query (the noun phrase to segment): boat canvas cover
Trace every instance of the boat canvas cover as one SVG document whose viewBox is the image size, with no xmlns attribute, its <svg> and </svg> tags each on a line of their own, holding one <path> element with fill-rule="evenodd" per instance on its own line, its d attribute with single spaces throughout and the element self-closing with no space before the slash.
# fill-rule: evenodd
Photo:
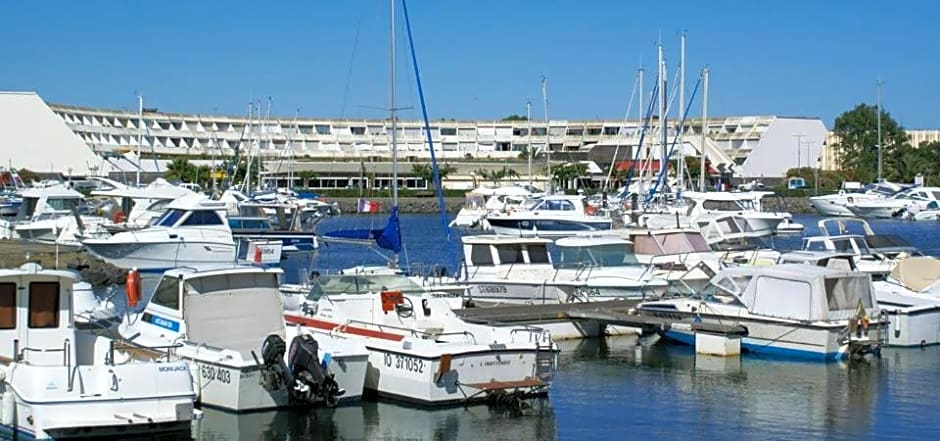
<svg viewBox="0 0 940 441">
<path fill-rule="evenodd" d="M 873 315 L 874 298 L 869 274 L 848 272 L 802 264 L 800 265 L 781 265 L 769 268 L 753 268 L 750 274 L 737 276 L 751 276 L 750 282 L 740 299 L 752 314 L 802 321 L 835 321 L 847 319 L 857 315 L 860 303 L 869 315 Z M 781 267 L 787 267 L 787 271 L 775 271 Z M 716 280 L 723 276 L 719 275 Z"/>
<path fill-rule="evenodd" d="M 251 351 L 259 349 L 264 338 L 270 334 L 276 334 L 285 339 L 282 302 L 277 287 L 277 276 L 273 273 L 262 273 L 247 272 L 231 274 L 218 274 L 185 280 L 184 289 L 184 318 L 187 328 L 188 340 L 197 343 L 204 343 L 209 346 L 238 351 L 246 359 L 251 359 Z"/>
<path fill-rule="evenodd" d="M 662 234 L 636 235 L 632 237 L 634 244 L 634 250 L 637 254 L 656 255 L 666 255 L 681 254 L 710 251 L 710 248 L 700 234 L 687 232 L 677 232 Z"/>
<path fill-rule="evenodd" d="M 933 257 L 925 256 L 914 256 L 902 260 L 895 265 L 891 272 L 891 276 L 901 284 L 911 290 L 917 292 L 923 292 L 937 285 L 938 280 L 940 280 L 940 260 Z"/>
</svg>

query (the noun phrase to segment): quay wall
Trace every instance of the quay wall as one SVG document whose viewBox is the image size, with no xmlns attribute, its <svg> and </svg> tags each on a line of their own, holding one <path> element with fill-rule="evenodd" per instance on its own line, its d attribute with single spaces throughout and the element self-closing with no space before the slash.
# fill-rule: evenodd
<svg viewBox="0 0 940 441">
<path fill-rule="evenodd" d="M 400 213 L 439 213 L 436 197 L 408 197 L 399 199 Z M 785 197 L 786 210 L 794 214 L 811 214 L 815 212 L 809 204 L 808 197 Z M 358 198 L 330 198 L 327 200 L 337 203 L 342 213 L 348 214 L 357 212 Z M 445 198 L 445 204 L 448 213 L 455 214 L 460 210 L 465 202 L 464 198 L 458 197 Z M 387 198 L 372 199 L 380 202 L 379 213 L 387 213 L 391 205 L 391 200 Z"/>
</svg>

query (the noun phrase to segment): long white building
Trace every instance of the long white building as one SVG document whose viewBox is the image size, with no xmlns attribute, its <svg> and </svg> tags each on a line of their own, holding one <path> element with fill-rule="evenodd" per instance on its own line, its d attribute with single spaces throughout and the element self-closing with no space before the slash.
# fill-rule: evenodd
<svg viewBox="0 0 940 441">
<path fill-rule="evenodd" d="M 387 161 L 389 156 L 390 120 L 353 120 L 276 118 L 262 119 L 239 116 L 207 115 L 145 111 L 141 114 L 115 109 L 104 109 L 46 103 L 35 94 L 0 92 L 0 142 L 3 147 L 1 158 L 14 166 L 43 171 L 73 169 L 75 173 L 97 170 L 101 165 L 88 157 L 88 153 L 121 153 L 140 150 L 144 156 L 174 154 L 224 157 L 236 153 L 260 152 L 269 159 L 289 157 L 325 162 Z M 452 162 L 503 162 L 516 159 L 531 146 L 542 153 L 549 144 L 553 162 L 591 160 L 604 169 L 614 162 L 634 158 L 642 125 L 637 121 L 577 121 L 553 120 L 546 124 L 539 121 L 431 121 L 430 133 L 439 159 Z M 696 155 L 704 147 L 715 169 L 732 169 L 737 178 L 782 177 L 786 170 L 797 165 L 815 166 L 826 137 L 826 128 L 819 118 L 767 116 L 709 118 L 707 126 L 707 139 L 703 147 L 701 119 L 686 123 L 683 150 Z M 400 121 L 398 125 L 399 155 L 406 161 L 426 161 L 430 155 L 422 121 Z M 646 134 L 642 155 L 659 156 L 658 134 Z M 51 161 L 47 159 L 76 156 L 75 151 L 82 151 L 81 158 Z M 63 135 L 57 141 L 43 138 L 53 132 Z M 671 127 L 666 137 L 671 147 L 675 127 Z M 15 139 L 19 149 L 10 148 L 9 139 Z"/>
</svg>

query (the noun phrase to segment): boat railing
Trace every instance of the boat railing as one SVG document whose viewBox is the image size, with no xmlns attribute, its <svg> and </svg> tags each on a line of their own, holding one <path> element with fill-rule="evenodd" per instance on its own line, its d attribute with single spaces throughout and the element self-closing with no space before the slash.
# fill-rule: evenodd
<svg viewBox="0 0 940 441">
<path fill-rule="evenodd" d="M 71 342 L 69 338 L 65 338 L 61 347 L 48 348 L 20 347 L 19 343 L 19 339 L 13 339 L 13 345 L 14 361 L 18 363 L 24 361 L 24 357 L 28 352 L 45 353 L 63 352 L 63 357 L 62 364 L 66 369 L 66 373 L 68 380 L 68 391 L 72 391 L 73 381 L 72 369 L 71 350 Z"/>
<path fill-rule="evenodd" d="M 524 326 L 516 328 L 510 330 L 510 341 L 514 343 L 516 342 L 515 337 L 518 334 L 525 334 L 527 337 L 526 342 L 531 343 L 535 343 L 540 346 L 544 344 L 550 346 L 552 341 L 551 334 L 549 330 L 533 326 Z"/>
<path fill-rule="evenodd" d="M 383 332 L 386 329 L 390 329 L 398 331 L 403 331 L 409 334 L 413 337 L 422 338 L 434 337 L 442 334 L 437 334 L 418 330 L 411 328 L 393 325 L 383 324 L 360 320 L 351 319 L 335 327 L 332 329 L 341 332 L 345 332 L 345 328 L 351 325 L 356 324 L 374 327 Z"/>
<path fill-rule="evenodd" d="M 162 357 L 167 361 L 171 361 L 171 356 L 174 350 L 182 347 L 183 343 L 177 343 L 169 345 L 147 346 L 138 345 L 120 341 L 110 340 L 108 352 L 105 363 L 112 366 L 115 364 L 115 358 L 114 354 L 115 350 L 139 350 L 152 352 L 158 354 L 163 353 Z"/>
</svg>

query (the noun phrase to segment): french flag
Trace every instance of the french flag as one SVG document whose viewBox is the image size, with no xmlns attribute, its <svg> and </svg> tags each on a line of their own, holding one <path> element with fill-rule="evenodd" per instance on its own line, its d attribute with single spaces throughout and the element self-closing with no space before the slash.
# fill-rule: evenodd
<svg viewBox="0 0 940 441">
<path fill-rule="evenodd" d="M 358 213 L 378 213 L 380 205 L 379 201 L 373 201 L 361 198 L 358 201 Z"/>
</svg>

